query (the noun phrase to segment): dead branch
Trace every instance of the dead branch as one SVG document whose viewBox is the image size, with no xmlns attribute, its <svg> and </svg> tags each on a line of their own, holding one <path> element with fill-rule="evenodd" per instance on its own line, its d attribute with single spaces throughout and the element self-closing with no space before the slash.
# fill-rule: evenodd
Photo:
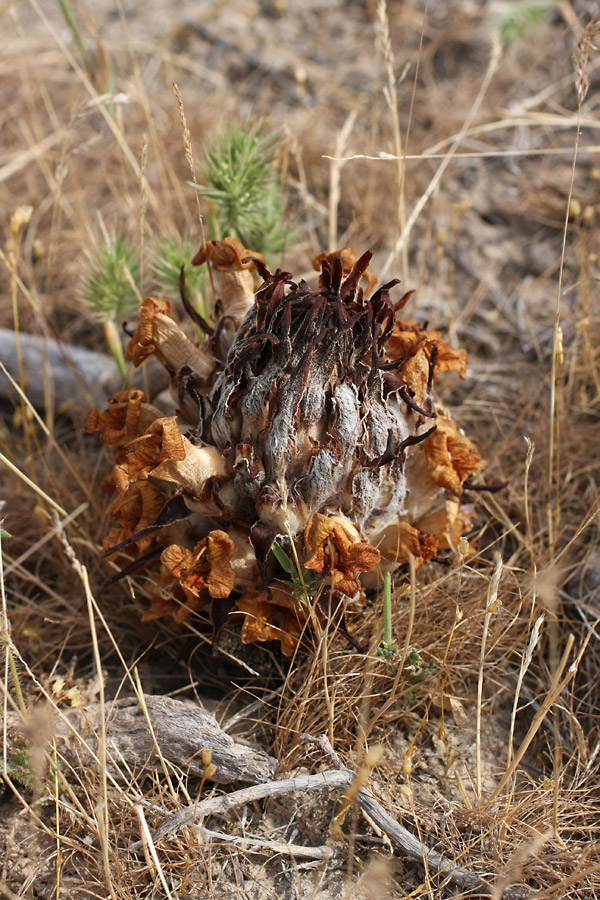
<svg viewBox="0 0 600 900">
<path fill-rule="evenodd" d="M 447 878 L 449 883 L 464 890 L 475 891 L 486 896 L 492 894 L 493 888 L 476 875 L 470 872 L 436 851 L 425 846 L 409 831 L 392 818 L 378 801 L 361 789 L 357 797 L 359 805 L 380 829 L 404 851 L 409 858 L 426 865 L 430 872 Z M 348 772 L 332 747 L 326 735 L 322 735 L 317 738 L 304 734 L 299 737 L 303 742 L 318 744 L 324 751 L 340 771 Z M 508 887 L 502 894 L 503 900 L 522 900 L 528 895 L 527 891 L 517 887 Z"/>
<path fill-rule="evenodd" d="M 289 793 L 342 789 L 347 788 L 355 779 L 355 773 L 345 768 L 339 768 L 314 775 L 291 778 L 259 785 L 217 797 L 211 797 L 185 808 L 173 816 L 152 834 L 153 841 L 173 835 L 183 827 L 190 826 L 196 830 L 202 828 L 202 820 L 209 815 L 226 814 L 236 807 L 262 799 Z M 412 859 L 421 863 L 426 863 L 430 872 L 446 877 L 449 883 L 464 890 L 477 891 L 482 895 L 489 896 L 493 888 L 475 875 L 434 850 L 429 849 L 389 815 L 378 801 L 361 790 L 358 795 L 359 804 L 379 827 Z M 315 739 L 303 734 L 305 740 L 317 743 L 324 748 L 330 757 L 342 766 L 326 738 Z M 507 888 L 502 895 L 505 900 L 522 900 L 528 893 L 518 888 Z M 142 841 L 137 841 L 128 848 L 133 851 L 142 848 Z"/>
<path fill-rule="evenodd" d="M 194 831 L 207 841 L 213 840 L 227 842 L 247 849 L 251 851 L 267 850 L 275 854 L 285 854 L 299 858 L 314 859 L 324 859 L 329 860 L 335 856 L 335 847 L 324 845 L 312 847 L 271 840 L 256 836 L 239 836 L 210 830 L 200 826 L 194 826 Z"/>
<path fill-rule="evenodd" d="M 154 841 L 175 834 L 182 828 L 188 826 L 199 827 L 203 819 L 210 815 L 224 815 L 234 808 L 268 797 L 279 796 L 288 793 L 303 793 L 322 790 L 328 791 L 347 787 L 354 779 L 354 773 L 349 770 L 333 771 L 334 770 L 313 775 L 290 778 L 258 785 L 216 797 L 211 797 L 187 807 L 174 815 L 151 835 Z M 131 845 L 129 850 L 138 850 L 143 846 L 139 840 Z"/>
<path fill-rule="evenodd" d="M 111 356 L 79 347 L 63 345 L 50 338 L 21 333 L 18 338 L 23 364 L 27 376 L 26 393 L 35 407 L 43 408 L 47 401 L 48 378 L 50 379 L 55 400 L 58 406 L 71 405 L 79 398 L 87 404 L 102 404 L 117 376 L 116 366 Z M 12 377 L 18 382 L 19 377 L 17 337 L 11 329 L 0 329 L 0 357 Z M 8 380 L 0 373 L 0 396 L 14 399 L 16 395 Z"/>
<path fill-rule="evenodd" d="M 0 328 L 0 359 L 11 377 L 18 383 L 19 377 L 18 346 L 27 380 L 24 388 L 28 398 L 35 407 L 43 409 L 51 398 L 58 408 L 72 410 L 78 407 L 82 409 L 95 405 L 101 407 L 105 405 L 107 397 L 119 387 L 120 381 L 115 362 L 110 355 L 85 348 L 62 343 L 49 337 L 21 333 L 18 338 L 13 330 Z M 7 377 L 0 371 L 0 397 L 18 401 L 18 396 Z M 150 380 L 152 393 L 160 389 L 164 380 L 161 373 L 153 365 Z M 141 372 L 134 372 L 132 382 L 136 386 L 142 386 Z"/>
</svg>

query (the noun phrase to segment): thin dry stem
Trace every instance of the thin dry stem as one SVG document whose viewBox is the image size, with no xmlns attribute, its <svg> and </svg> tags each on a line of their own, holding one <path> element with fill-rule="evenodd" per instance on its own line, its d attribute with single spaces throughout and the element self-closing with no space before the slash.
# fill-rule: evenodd
<svg viewBox="0 0 600 900">
<path fill-rule="evenodd" d="M 402 249 L 428 201 L 440 183 L 445 171 L 479 110 L 485 95 L 501 60 L 501 47 L 498 41 L 493 40 L 489 64 L 478 93 L 461 129 L 441 163 L 426 189 L 418 200 L 401 233 L 395 243 L 393 249 L 386 259 L 380 271 L 380 277 L 382 281 L 387 277 L 396 256 Z"/>
<path fill-rule="evenodd" d="M 486 654 L 486 645 L 491 617 L 498 611 L 498 591 L 503 568 L 503 563 L 499 554 L 494 572 L 490 581 L 486 601 L 481 646 L 477 690 L 476 752 L 476 783 L 478 800 L 481 804 L 482 796 L 481 753 L 481 729 L 483 694 L 484 666 Z"/>
</svg>

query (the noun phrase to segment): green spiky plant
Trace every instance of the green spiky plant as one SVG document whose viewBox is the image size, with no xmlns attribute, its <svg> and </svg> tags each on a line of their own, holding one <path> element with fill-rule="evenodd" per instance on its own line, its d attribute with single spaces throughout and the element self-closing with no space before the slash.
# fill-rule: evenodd
<svg viewBox="0 0 600 900">
<path fill-rule="evenodd" d="M 103 324 L 108 345 L 124 382 L 127 378 L 127 369 L 119 333 L 119 322 L 134 313 L 137 309 L 141 293 L 141 273 L 138 255 L 126 238 L 116 233 L 99 248 L 97 257 L 92 263 L 92 269 L 84 288 L 84 300 L 89 309 L 93 311 Z"/>
<path fill-rule="evenodd" d="M 193 306 L 206 320 L 209 316 L 206 294 L 206 269 L 191 265 L 191 260 L 197 249 L 190 238 L 180 241 L 170 234 L 165 237 L 155 237 L 151 258 L 151 267 L 155 282 L 162 295 L 171 300 L 177 299 L 180 295 L 180 280 L 182 267 L 184 271 L 186 293 Z"/>
<path fill-rule="evenodd" d="M 272 136 L 264 135 L 262 125 L 250 130 L 235 128 L 223 135 L 219 141 L 206 149 L 205 185 L 198 188 L 210 202 L 209 227 L 212 236 L 219 239 L 229 236 L 238 238 L 245 246 L 266 256 L 281 253 L 289 238 L 289 231 L 284 222 L 284 203 L 281 190 L 280 173 L 275 154 L 275 146 Z"/>
<path fill-rule="evenodd" d="M 291 234 L 284 221 L 284 200 L 281 189 L 280 168 L 276 158 L 274 140 L 259 127 L 252 129 L 234 128 L 206 150 L 205 185 L 199 188 L 207 199 L 210 207 L 207 219 L 208 236 L 212 239 L 222 239 L 227 236 L 236 237 L 247 247 L 266 256 L 281 253 Z M 156 237 L 151 255 L 152 285 L 142 285 L 139 252 L 125 236 L 116 233 L 111 239 L 104 231 L 104 242 L 92 264 L 83 295 L 84 302 L 103 322 L 109 348 L 114 357 L 124 384 L 127 379 L 127 370 L 117 323 L 136 312 L 139 300 L 149 286 L 173 301 L 180 295 L 180 273 L 183 266 L 188 299 L 202 316 L 208 318 L 206 303 L 206 272 L 190 264 L 195 250 L 190 239 L 179 241 L 171 235 Z"/>
</svg>

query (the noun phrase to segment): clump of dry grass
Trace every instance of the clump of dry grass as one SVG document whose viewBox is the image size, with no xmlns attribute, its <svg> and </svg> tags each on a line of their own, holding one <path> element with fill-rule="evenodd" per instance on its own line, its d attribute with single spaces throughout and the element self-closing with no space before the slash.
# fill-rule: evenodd
<svg viewBox="0 0 600 900">
<path fill-rule="evenodd" d="M 97 557 L 104 525 L 99 487 L 103 461 L 90 455 L 75 421 L 48 407 L 38 419 L 26 399 L 3 407 L 0 474 L 9 539 L 3 539 L 3 813 L 0 833 L 5 859 L 0 885 L 8 896 L 149 895 L 158 888 L 167 896 L 286 895 L 342 896 L 344 891 L 445 896 L 445 889 L 420 868 L 393 858 L 383 873 L 360 872 L 354 889 L 345 868 L 287 866 L 268 846 L 254 850 L 184 832 L 155 846 L 150 833 L 165 817 L 213 790 L 166 763 L 162 774 L 123 770 L 122 782 L 107 776 L 105 736 L 97 734 L 96 765 L 80 769 L 41 737 L 39 709 L 50 708 L 59 719 L 70 705 L 129 695 L 144 691 L 210 699 L 226 721 L 233 710 L 243 710 L 237 728 L 275 750 L 283 771 L 328 766 L 321 753 L 299 742 L 300 733 L 325 734 L 346 764 L 357 769 L 369 747 L 382 742 L 386 756 L 370 776 L 369 789 L 421 839 L 488 879 L 495 897 L 516 884 L 527 885 L 537 898 L 592 897 L 598 894 L 599 653 L 598 648 L 598 479 L 595 461 L 599 390 L 596 350 L 600 336 L 597 302 L 596 178 L 586 154 L 585 128 L 595 103 L 594 31 L 581 39 L 577 67 L 582 135 L 572 186 L 570 169 L 577 102 L 569 67 L 569 42 L 559 21 L 546 21 L 540 48 L 507 48 L 475 122 L 461 135 L 486 65 L 479 35 L 489 26 L 483 10 L 433 11 L 421 43 L 421 10 L 409 5 L 387 22 L 387 72 L 378 72 L 378 85 L 419 59 L 410 144 L 400 144 L 385 101 L 370 87 L 348 144 L 348 155 L 403 146 L 407 210 L 414 208 L 459 133 L 461 142 L 413 227 L 409 264 L 422 280 L 419 314 L 448 325 L 469 348 L 474 372 L 456 414 L 492 461 L 492 478 L 510 483 L 503 493 L 477 496 L 478 528 L 460 565 L 395 585 L 393 628 L 403 662 L 395 673 L 376 651 L 383 632 L 379 599 L 348 621 L 353 635 L 370 650 L 361 655 L 332 631 L 309 635 L 288 668 L 269 650 L 258 650 L 239 667 L 226 656 L 216 672 L 173 631 L 139 626 L 143 582 L 99 591 L 106 574 Z M 32 219 L 22 233 L 15 267 L 3 248 L 1 324 L 15 327 L 10 287 L 17 293 L 19 329 L 99 347 L 103 333 L 76 299 L 85 246 L 92 251 L 100 233 L 94 211 L 139 243 L 141 151 L 146 136 L 148 157 L 144 167 L 147 228 L 181 234 L 198 228 L 169 85 L 174 69 L 185 100 L 193 61 L 201 68 L 193 53 L 105 43 L 120 90 L 102 95 L 45 22 L 23 29 L 23 10 L 17 7 L 13 42 L 0 71 L 5 95 L 15 99 L 1 111 L 7 158 L 0 169 L 0 197 L 8 222 L 17 206 L 33 205 Z M 391 162 L 347 161 L 340 175 L 339 232 L 372 241 L 385 260 L 398 211 L 397 195 L 386 188 Z M 275 800 L 238 814 L 230 823 L 231 834 L 327 845 L 341 798 Z M 320 154 L 336 144 L 301 103 L 288 114 L 305 163 L 291 176 L 314 221 L 293 252 L 302 267 L 328 230 L 327 175 Z M 251 78 L 246 95 L 242 86 L 185 105 L 192 143 L 199 147 L 257 87 Z M 370 826 L 351 814 L 342 825 L 360 862 L 373 849 Z M 340 127 L 347 117 L 348 97 L 340 84 L 322 88 L 339 99 L 334 118 Z M 401 124 L 412 104 L 411 71 L 397 90 Z M 414 685 L 404 663 L 416 650 L 427 676 Z M 269 81 L 261 103 L 281 111 L 288 105 Z M 552 307 L 560 264 L 563 268 L 557 322 Z M 152 64 L 166 75 L 159 84 L 146 77 Z M 496 591 L 490 592 L 499 554 L 503 564 Z M 141 853 L 127 848 L 142 837 Z M 240 656 L 231 637 L 227 652 Z M 75 557 L 66 557 L 64 535 Z M 455 210 L 468 197 L 471 209 Z"/>
</svg>

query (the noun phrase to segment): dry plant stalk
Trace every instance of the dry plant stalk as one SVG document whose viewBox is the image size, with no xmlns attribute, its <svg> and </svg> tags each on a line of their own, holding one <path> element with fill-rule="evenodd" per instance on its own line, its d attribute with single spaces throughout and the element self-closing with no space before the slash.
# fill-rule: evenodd
<svg viewBox="0 0 600 900">
<path fill-rule="evenodd" d="M 142 304 L 140 322 L 126 353 L 136 366 L 153 354 L 167 369 L 177 414 L 165 417 L 138 389 L 115 394 L 106 411 L 91 410 L 84 430 L 98 433 L 117 458 L 111 481 L 117 493 L 108 510 L 118 523 L 105 539 L 106 556 L 125 565 L 124 573 L 149 565 L 160 555 L 161 567 L 145 619 L 169 615 L 181 623 L 195 611 L 211 607 L 215 642 L 231 611 L 243 613 L 242 642 L 279 640 L 284 654 L 291 654 L 306 622 L 334 618 L 343 625 L 344 608 L 351 603 L 360 608 L 365 593 L 386 571 L 395 572 L 413 560 L 417 569 L 446 549 L 458 554 L 458 541 L 471 524 L 459 501 L 466 481 L 484 466 L 475 447 L 444 411 L 433 409 L 433 385 L 442 373 L 455 371 L 466 377 L 466 351 L 452 349 L 438 333 L 397 317 L 411 293 L 394 302 L 389 293 L 398 281 L 389 281 L 368 297 L 376 279 L 368 269 L 371 252 L 358 258 L 349 248 L 314 259 L 321 276 L 316 291 L 282 271 L 270 274 L 263 261 L 232 238 L 204 243 L 194 263 L 211 262 L 219 293 L 211 322 L 202 321 L 183 296 L 186 309 L 206 334 L 206 340 L 194 344 L 178 326 L 169 302 L 148 297 Z M 255 291 L 254 272 L 263 282 Z"/>
</svg>

